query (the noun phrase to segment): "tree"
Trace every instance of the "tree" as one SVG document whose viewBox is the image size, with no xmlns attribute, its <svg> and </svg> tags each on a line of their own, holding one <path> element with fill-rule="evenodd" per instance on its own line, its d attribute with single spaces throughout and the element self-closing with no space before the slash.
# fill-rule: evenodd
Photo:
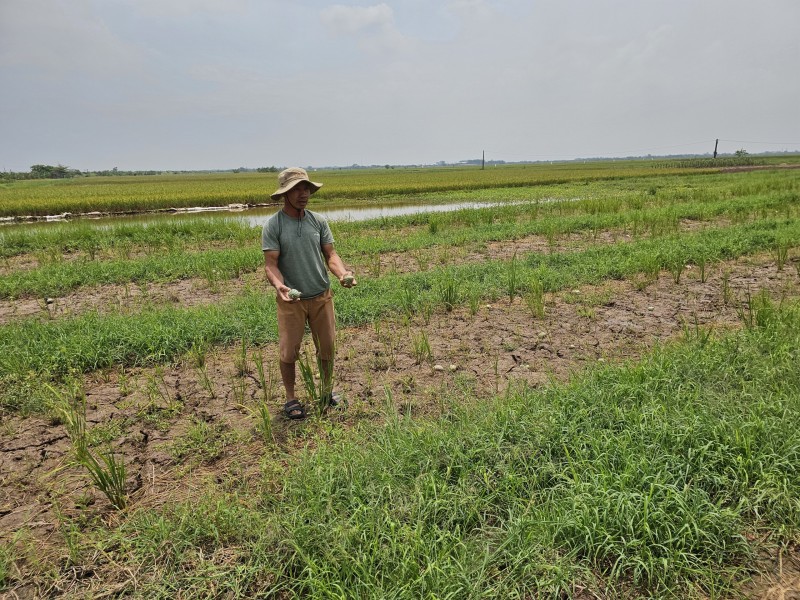
<svg viewBox="0 0 800 600">
<path fill-rule="evenodd" d="M 736 151 L 735 154 L 736 157 L 743 157 L 748 156 L 748 152 L 744 149 L 743 148 Z"/>
<path fill-rule="evenodd" d="M 50 165 L 37 164 L 30 167 L 32 177 L 37 178 L 50 178 L 54 167 Z"/>
</svg>

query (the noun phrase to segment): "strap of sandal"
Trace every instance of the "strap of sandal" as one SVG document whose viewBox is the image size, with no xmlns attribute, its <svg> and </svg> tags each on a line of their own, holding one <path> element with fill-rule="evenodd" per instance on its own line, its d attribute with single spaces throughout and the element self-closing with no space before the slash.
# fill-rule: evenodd
<svg viewBox="0 0 800 600">
<path fill-rule="evenodd" d="M 283 409 L 286 416 L 292 419 L 300 419 L 306 416 L 305 410 L 302 404 L 296 399 L 293 399 L 286 402 Z"/>
</svg>

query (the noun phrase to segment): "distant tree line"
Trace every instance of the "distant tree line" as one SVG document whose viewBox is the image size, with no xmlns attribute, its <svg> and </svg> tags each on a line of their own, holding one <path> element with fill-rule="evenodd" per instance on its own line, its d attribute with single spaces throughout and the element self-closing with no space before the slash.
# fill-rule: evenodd
<svg viewBox="0 0 800 600">
<path fill-rule="evenodd" d="M 206 172 L 250 172 L 267 173 L 278 172 L 278 168 L 274 166 L 251 169 L 244 167 L 229 170 L 185 171 L 127 170 L 120 170 L 116 167 L 110 170 L 82 171 L 62 165 L 50 165 L 38 164 L 32 166 L 28 172 L 18 172 L 8 171 L 0 172 L 0 180 L 60 179 L 82 177 L 125 176 L 138 176 Z"/>
<path fill-rule="evenodd" d="M 82 171 L 62 165 L 52 165 L 38 164 L 31 166 L 30 171 L 26 172 L 14 172 L 12 171 L 0 172 L 0 179 L 11 180 L 54 179 L 61 179 L 81 177 L 95 177 L 125 175 L 131 176 L 148 175 L 156 175 L 164 173 L 163 171 L 148 170 L 128 171 L 122 171 L 115 167 L 111 170 L 89 171 Z"/>
</svg>

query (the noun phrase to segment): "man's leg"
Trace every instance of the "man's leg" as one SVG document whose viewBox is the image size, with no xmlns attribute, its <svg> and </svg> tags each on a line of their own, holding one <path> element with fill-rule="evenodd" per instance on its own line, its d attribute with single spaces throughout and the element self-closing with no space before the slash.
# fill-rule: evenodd
<svg viewBox="0 0 800 600">
<path fill-rule="evenodd" d="M 298 358 L 306 321 L 305 308 L 302 301 L 298 303 L 287 303 L 277 299 L 280 364 L 280 372 L 286 395 L 286 402 L 296 400 L 295 389 L 296 370 L 295 365 Z"/>
<path fill-rule="evenodd" d="M 294 362 L 288 363 L 281 361 L 280 362 L 280 372 L 287 400 L 295 399 L 295 389 L 296 371 Z"/>
<path fill-rule="evenodd" d="M 309 312 L 309 325 L 314 343 L 317 351 L 317 357 L 320 370 L 321 386 L 321 394 L 324 398 L 333 392 L 333 375 L 335 348 L 335 318 L 332 295 L 329 289 L 320 299 L 314 299 L 314 307 Z"/>
</svg>

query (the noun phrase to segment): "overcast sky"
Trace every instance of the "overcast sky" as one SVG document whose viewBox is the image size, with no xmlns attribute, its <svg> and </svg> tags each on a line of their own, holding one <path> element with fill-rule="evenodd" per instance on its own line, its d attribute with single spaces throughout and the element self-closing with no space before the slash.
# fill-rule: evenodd
<svg viewBox="0 0 800 600">
<path fill-rule="evenodd" d="M 426 164 L 480 158 L 514 161 L 711 152 L 718 137 L 721 152 L 800 149 L 800 0 L 403 0 L 334 2 L 313 0 L 0 0 L 0 170 L 26 171 L 34 164 L 61 164 L 81 170 L 196 169 L 301 165 L 318 166 Z"/>
</svg>

